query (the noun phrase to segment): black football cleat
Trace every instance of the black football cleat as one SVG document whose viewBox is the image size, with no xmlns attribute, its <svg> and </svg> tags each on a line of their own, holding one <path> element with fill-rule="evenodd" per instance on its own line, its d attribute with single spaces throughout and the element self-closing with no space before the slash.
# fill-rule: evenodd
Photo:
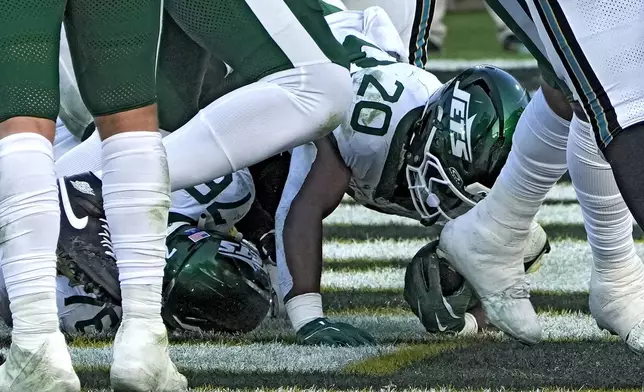
<svg viewBox="0 0 644 392">
<path fill-rule="evenodd" d="M 120 304 L 121 298 L 116 261 L 113 251 L 109 229 L 103 208 L 102 189 L 102 182 L 93 173 L 89 172 L 58 179 L 61 216 L 60 233 L 57 252 L 57 268 L 59 273 L 69 278 L 73 284 L 80 284 L 84 286 L 86 292 L 95 294 L 108 302 Z"/>
</svg>

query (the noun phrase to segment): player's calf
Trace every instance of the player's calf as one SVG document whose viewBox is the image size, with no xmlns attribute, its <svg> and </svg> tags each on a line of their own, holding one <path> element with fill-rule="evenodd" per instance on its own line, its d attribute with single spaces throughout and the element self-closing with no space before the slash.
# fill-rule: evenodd
<svg viewBox="0 0 644 392">
<path fill-rule="evenodd" d="M 3 138 L 0 142 L 0 212 L 0 241 L 3 245 L 2 270 L 11 307 L 13 323 L 12 344 L 7 361 L 0 369 L 0 390 L 21 390 L 29 387 L 49 392 L 51 387 L 36 379 L 39 373 L 27 373 L 38 362 L 37 368 L 52 375 L 51 383 L 60 383 L 61 390 L 69 391 L 80 390 L 80 384 L 72 368 L 71 360 L 63 338 L 61 345 L 57 313 L 55 280 L 56 272 L 56 244 L 58 240 L 60 212 L 58 207 L 56 183 L 53 167 L 53 151 L 51 143 L 43 136 L 32 133 L 21 133 Z"/>
<path fill-rule="evenodd" d="M 569 171 L 584 217 L 584 222 L 593 256 L 594 264 L 590 282 L 589 306 L 592 314 L 600 328 L 608 330 L 619 335 L 633 351 L 644 354 L 644 266 L 635 249 L 632 234 L 632 217 L 618 189 L 611 167 L 599 152 L 591 130 L 590 124 L 574 118 L 572 122 L 568 149 Z"/>
</svg>

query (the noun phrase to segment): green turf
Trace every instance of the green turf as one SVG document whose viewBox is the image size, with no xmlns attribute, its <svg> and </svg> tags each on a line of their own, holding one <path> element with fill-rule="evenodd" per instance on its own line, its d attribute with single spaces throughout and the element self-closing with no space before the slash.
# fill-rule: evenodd
<svg viewBox="0 0 644 392">
<path fill-rule="evenodd" d="M 447 348 L 442 345 L 421 345 L 412 350 L 403 345 L 400 356 L 385 355 L 381 358 L 391 359 L 389 363 L 376 362 L 350 365 L 347 371 L 330 373 L 321 371 L 291 372 L 259 372 L 247 377 L 225 371 L 212 370 L 182 369 L 191 381 L 192 386 L 214 385 L 232 388 L 278 388 L 286 385 L 290 386 L 343 389 L 396 387 L 401 388 L 428 388 L 449 386 L 455 388 L 484 388 L 533 389 L 537 387 L 564 388 L 642 388 L 641 370 L 644 366 L 644 360 L 627 350 L 625 346 L 617 342 L 544 342 L 532 348 L 515 342 L 502 342 L 479 340 L 459 343 Z M 78 366 L 79 376 L 86 387 L 99 388 L 107 384 L 107 367 L 89 368 Z"/>
<path fill-rule="evenodd" d="M 483 11 L 470 12 L 448 13 L 444 19 L 448 29 L 442 52 L 439 56 L 432 56 L 432 59 L 465 59 L 469 60 L 478 59 L 491 59 L 495 58 L 512 59 L 530 59 L 530 55 L 520 54 L 515 54 L 510 52 L 504 51 L 496 36 L 496 27 L 487 12 Z"/>
</svg>

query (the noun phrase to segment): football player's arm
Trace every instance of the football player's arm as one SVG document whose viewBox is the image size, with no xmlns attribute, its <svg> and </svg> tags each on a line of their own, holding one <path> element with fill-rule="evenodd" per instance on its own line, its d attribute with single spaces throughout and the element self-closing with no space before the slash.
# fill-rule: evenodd
<svg viewBox="0 0 644 392">
<path fill-rule="evenodd" d="M 375 343 L 373 337 L 368 333 L 349 324 L 334 322 L 324 318 L 320 290 L 322 263 L 322 220 L 332 212 L 341 201 L 349 182 L 350 172 L 331 140 L 325 137 L 314 144 L 310 143 L 294 149 L 291 160 L 289 174 L 276 215 L 276 233 L 278 274 L 281 293 L 285 294 L 286 310 L 297 335 L 298 343 L 310 345 L 333 345 L 356 346 Z"/>
<path fill-rule="evenodd" d="M 319 293 L 322 263 L 322 220 L 332 212 L 340 203 L 348 185 L 350 174 L 339 153 L 329 138 L 324 138 L 314 143 L 309 143 L 293 150 L 288 177 L 276 215 L 276 235 L 278 243 L 278 260 L 282 261 L 280 279 L 280 285 L 286 301 L 295 296 L 307 293 Z"/>
</svg>

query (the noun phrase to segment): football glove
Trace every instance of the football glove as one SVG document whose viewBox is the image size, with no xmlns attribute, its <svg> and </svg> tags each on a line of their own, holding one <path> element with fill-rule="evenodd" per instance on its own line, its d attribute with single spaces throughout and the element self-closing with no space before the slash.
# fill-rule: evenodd
<svg viewBox="0 0 644 392">
<path fill-rule="evenodd" d="M 297 337 L 298 343 L 306 345 L 352 346 L 375 345 L 375 340 L 370 334 L 347 323 L 342 323 L 332 322 L 325 318 L 318 318 L 304 325 L 297 333 Z"/>
<path fill-rule="evenodd" d="M 431 333 L 458 333 L 463 331 L 466 325 L 466 312 L 473 297 L 473 291 L 464 279 L 453 292 L 445 295 L 441 283 L 440 263 L 445 263 L 448 268 L 446 262 L 436 255 L 438 241 L 434 241 L 420 249 L 407 267 L 405 276 L 404 297 L 413 312 L 420 320 L 427 331 Z"/>
</svg>

